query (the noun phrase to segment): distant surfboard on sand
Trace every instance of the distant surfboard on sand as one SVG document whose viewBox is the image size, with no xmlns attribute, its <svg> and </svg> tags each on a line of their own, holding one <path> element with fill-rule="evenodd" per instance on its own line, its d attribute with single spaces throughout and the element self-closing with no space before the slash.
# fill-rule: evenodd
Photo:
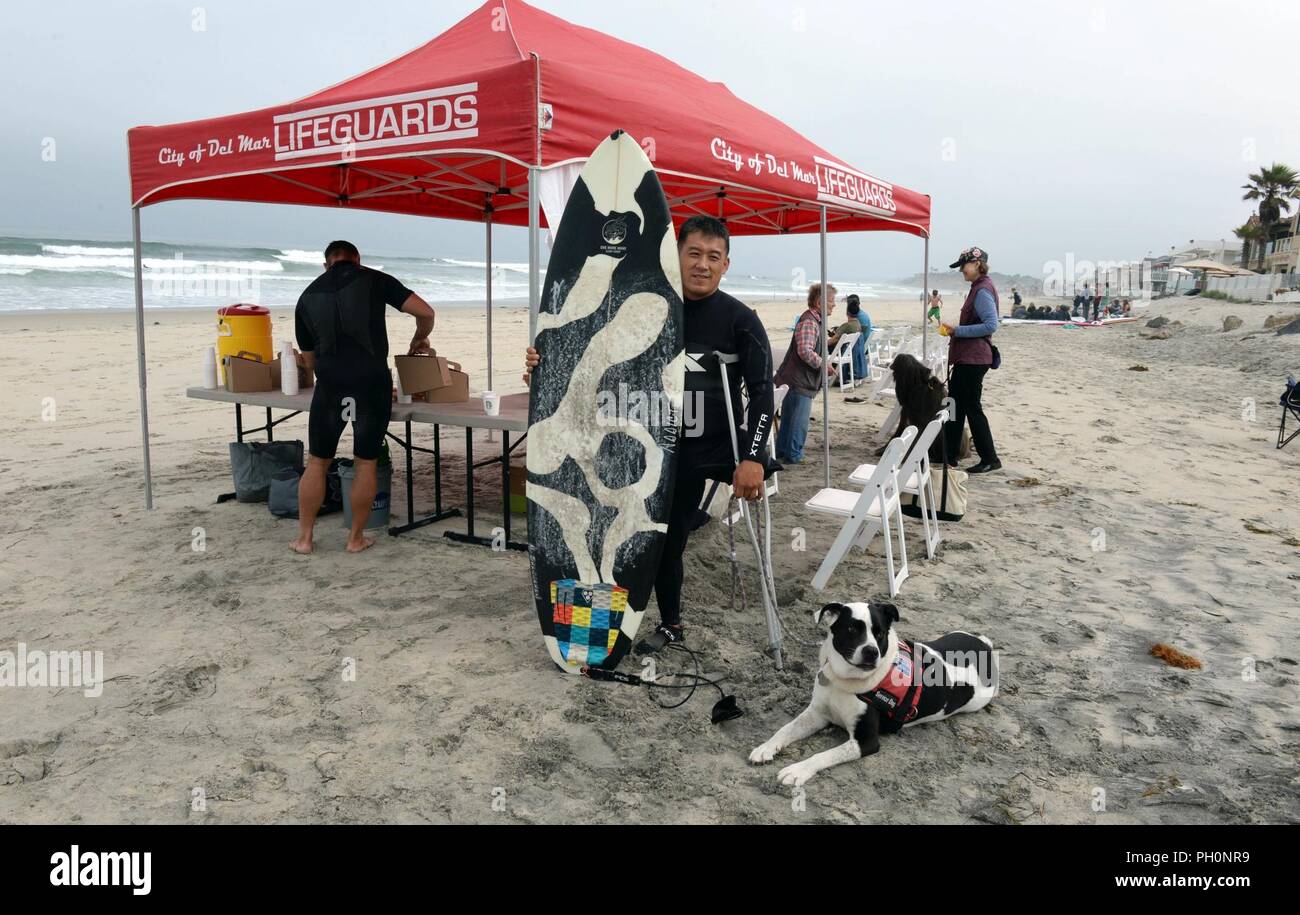
<svg viewBox="0 0 1300 915">
<path fill-rule="evenodd" d="M 624 132 L 618 131 L 599 144 L 582 170 L 565 207 L 550 257 L 538 317 L 535 345 L 541 358 L 530 385 L 527 479 L 529 551 L 534 602 L 550 657 L 566 672 L 578 674 L 584 666 L 613 669 L 630 648 L 653 588 L 673 494 L 684 379 L 682 298 L 676 237 L 661 183 L 640 146 Z"/>
</svg>

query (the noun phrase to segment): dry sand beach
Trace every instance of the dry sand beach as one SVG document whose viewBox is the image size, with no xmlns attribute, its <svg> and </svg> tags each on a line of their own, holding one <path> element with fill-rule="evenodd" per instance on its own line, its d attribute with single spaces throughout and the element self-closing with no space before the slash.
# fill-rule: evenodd
<svg viewBox="0 0 1300 915">
<path fill-rule="evenodd" d="M 295 523 L 273 519 L 263 505 L 212 504 L 228 486 L 233 409 L 184 398 L 215 323 L 208 311 L 150 311 L 147 328 L 157 510 L 143 510 L 132 315 L 124 313 L 0 315 L 3 436 L 0 450 L 0 649 L 102 650 L 106 683 L 98 699 L 74 689 L 8 688 L 0 692 L 0 822 L 790 822 L 1189 823 L 1300 822 L 1297 608 L 1300 604 L 1299 444 L 1273 449 L 1283 377 L 1300 366 L 1300 338 L 1261 332 L 1264 318 L 1287 308 L 1175 300 L 1155 302 L 1146 313 L 1183 322 L 1167 339 L 1148 339 L 1142 323 L 1091 331 L 1015 325 L 997 333 L 1005 364 L 984 388 L 1005 471 L 971 479 L 969 515 L 950 525 L 934 562 L 909 526 L 912 573 L 898 600 L 904 634 L 925 638 L 956 627 L 987 634 L 1001 650 L 1003 690 L 986 710 L 888 737 L 878 755 L 820 773 L 797 799 L 775 781 L 779 767 L 843 741 L 833 729 L 786 750 L 772 766 L 750 767 L 746 754 L 807 704 L 817 655 L 809 612 L 829 600 L 860 600 L 883 594 L 879 544 L 846 562 L 820 595 L 807 584 L 838 526 L 802 508 L 823 481 L 818 401 L 807 462 L 781 475 L 773 552 L 788 635 L 784 673 L 768 661 L 752 556 L 742 551 L 750 608 L 731 611 L 725 528 L 715 522 L 695 534 L 686 556 L 686 625 L 708 671 L 724 674 L 746 715 L 712 726 L 707 690 L 675 712 L 657 709 L 642 690 L 565 678 L 547 658 L 530 603 L 527 556 L 446 542 L 437 525 L 348 556 L 338 519 L 324 519 L 315 557 L 288 551 Z M 887 406 L 843 403 L 833 392 L 832 479 L 839 485 L 868 453 Z M 472 392 L 485 385 L 481 312 L 441 309 L 433 344 L 470 370 Z M 497 390 L 515 391 L 528 322 L 523 309 L 497 311 Z M 760 306 L 778 359 L 785 349 L 796 302 Z M 1203 670 L 1177 670 L 1147 654 L 1165 641 L 1203 660 Z M 913 302 L 867 303 L 876 325 L 918 320 Z M 432 500 L 432 469 L 421 459 L 416 489 L 423 508 Z M 459 466 L 451 454 L 447 503 L 460 505 Z M 277 438 L 306 437 L 305 415 L 278 427 Z M 409 339 L 410 322 L 394 315 L 389 328 L 395 347 Z M 791 550 L 793 528 L 807 529 L 807 551 Z M 277 339 L 292 326 L 289 312 L 276 313 Z M 1220 330 L 1226 314 L 1244 318 L 1240 330 Z M 205 530 L 206 551 L 192 550 L 195 527 Z M 486 498 L 497 482 L 490 471 L 479 481 Z M 356 659 L 356 680 L 341 676 L 346 659 Z"/>
</svg>

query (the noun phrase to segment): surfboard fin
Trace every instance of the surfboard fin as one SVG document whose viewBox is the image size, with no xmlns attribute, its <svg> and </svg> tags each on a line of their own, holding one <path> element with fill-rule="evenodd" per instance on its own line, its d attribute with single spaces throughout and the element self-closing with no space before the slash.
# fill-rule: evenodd
<svg viewBox="0 0 1300 915">
<path fill-rule="evenodd" d="M 712 723 L 716 724 L 741 717 L 744 711 L 738 707 L 736 699 L 733 695 L 725 695 L 712 707 L 711 716 Z"/>
</svg>

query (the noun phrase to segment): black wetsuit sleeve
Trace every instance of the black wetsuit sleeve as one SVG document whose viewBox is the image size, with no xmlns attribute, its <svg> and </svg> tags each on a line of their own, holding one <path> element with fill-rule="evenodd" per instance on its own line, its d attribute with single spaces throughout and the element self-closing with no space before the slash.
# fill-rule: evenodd
<svg viewBox="0 0 1300 915">
<path fill-rule="evenodd" d="M 303 352 L 314 352 L 316 348 L 316 340 L 309 320 L 306 313 L 306 309 L 300 299 L 295 310 L 295 331 L 299 350 Z"/>
<path fill-rule="evenodd" d="M 749 398 L 746 419 L 747 440 L 740 443 L 740 459 L 756 461 L 766 466 L 767 460 L 766 446 L 772 430 L 774 407 L 774 391 L 771 349 L 767 334 L 756 312 L 742 305 L 736 321 L 735 336 L 739 365 Z"/>
<path fill-rule="evenodd" d="M 380 296 L 385 303 L 399 310 L 405 302 L 413 293 L 398 280 L 394 277 L 380 271 L 374 271 L 377 282 L 377 288 Z"/>
</svg>

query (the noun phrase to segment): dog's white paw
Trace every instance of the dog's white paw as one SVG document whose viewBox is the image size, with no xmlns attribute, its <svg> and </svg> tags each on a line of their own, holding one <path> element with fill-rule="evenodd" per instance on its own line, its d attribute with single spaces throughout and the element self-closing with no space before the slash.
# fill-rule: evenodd
<svg viewBox="0 0 1300 915">
<path fill-rule="evenodd" d="M 773 759 L 778 751 L 778 748 L 769 743 L 765 743 L 752 750 L 749 756 L 749 761 L 754 764 L 761 764 L 769 762 Z"/>
<path fill-rule="evenodd" d="M 801 763 L 797 763 L 786 767 L 779 772 L 777 778 L 783 786 L 800 787 L 810 780 L 816 771 Z"/>
</svg>

